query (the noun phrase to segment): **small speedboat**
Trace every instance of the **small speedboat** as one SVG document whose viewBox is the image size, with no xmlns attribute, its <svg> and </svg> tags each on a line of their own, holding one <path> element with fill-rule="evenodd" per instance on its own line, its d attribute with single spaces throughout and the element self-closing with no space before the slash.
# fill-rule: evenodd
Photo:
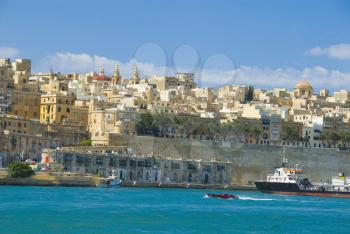
<svg viewBox="0 0 350 234">
<path fill-rule="evenodd" d="M 212 198 L 227 199 L 238 199 L 238 196 L 230 194 L 205 194 L 209 197 Z"/>
</svg>

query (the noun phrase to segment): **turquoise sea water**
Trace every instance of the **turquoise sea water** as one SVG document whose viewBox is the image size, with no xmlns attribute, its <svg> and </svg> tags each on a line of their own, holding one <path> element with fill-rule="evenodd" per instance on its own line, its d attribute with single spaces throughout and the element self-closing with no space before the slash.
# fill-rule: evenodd
<svg viewBox="0 0 350 234">
<path fill-rule="evenodd" d="M 240 200 L 221 200 L 205 197 L 205 192 L 219 192 L 221 191 L 176 189 L 130 188 L 77 188 L 55 187 L 32 187 L 0 186 L 0 233 L 142 233 L 350 233 L 350 200 L 329 198 L 285 196 L 264 194 L 257 192 L 229 191 L 239 196 Z"/>
</svg>

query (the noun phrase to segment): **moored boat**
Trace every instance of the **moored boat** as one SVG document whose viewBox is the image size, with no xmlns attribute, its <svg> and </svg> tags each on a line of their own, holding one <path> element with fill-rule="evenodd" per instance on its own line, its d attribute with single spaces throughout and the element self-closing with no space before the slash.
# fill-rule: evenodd
<svg viewBox="0 0 350 234">
<path fill-rule="evenodd" d="M 115 175 L 115 171 L 112 171 L 112 175 L 110 175 L 110 176 L 106 178 L 102 178 L 101 177 L 99 186 L 102 187 L 119 187 L 119 186 L 121 182 L 121 180 Z"/>
</svg>

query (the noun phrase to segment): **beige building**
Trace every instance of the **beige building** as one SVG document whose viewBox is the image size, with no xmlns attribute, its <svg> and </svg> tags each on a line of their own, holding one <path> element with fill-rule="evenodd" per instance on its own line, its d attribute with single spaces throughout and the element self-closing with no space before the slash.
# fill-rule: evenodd
<svg viewBox="0 0 350 234">
<path fill-rule="evenodd" d="M 158 91 L 162 91 L 172 89 L 177 89 L 182 86 L 184 90 L 190 90 L 197 87 L 194 81 L 194 75 L 191 73 L 177 73 L 175 77 L 165 76 L 155 76 L 148 79 L 148 83 L 152 85 L 157 86 L 156 87 Z"/>
<path fill-rule="evenodd" d="M 25 119 L 39 119 L 40 107 L 40 97 L 39 86 L 37 82 L 31 82 L 29 79 L 31 72 L 31 61 L 27 59 L 18 59 L 12 64 L 14 88 L 12 98 L 11 109 L 10 114 L 17 115 L 22 117 Z"/>
<path fill-rule="evenodd" d="M 136 108 L 128 107 L 123 108 L 125 109 L 120 109 L 114 108 L 103 110 L 92 110 L 89 114 L 89 122 L 88 129 L 90 133 L 93 146 L 94 145 L 109 145 L 111 138 L 113 134 L 128 134 L 132 135 L 136 134 L 136 128 L 135 123 L 140 119 L 140 114 Z"/>
<path fill-rule="evenodd" d="M 40 105 L 40 122 L 45 124 L 49 123 L 50 124 L 77 124 L 82 126 L 86 126 L 88 121 L 88 104 L 75 105 L 75 99 L 71 96 L 58 93 L 55 94 L 50 94 L 42 95 Z"/>
<path fill-rule="evenodd" d="M 13 92 L 11 114 L 20 116 L 24 118 L 25 119 L 39 119 L 40 117 L 40 105 L 41 93 L 37 92 L 24 91 L 16 89 Z"/>
<path fill-rule="evenodd" d="M 230 100 L 235 101 L 239 101 L 243 102 L 244 101 L 246 96 L 247 88 L 246 86 L 237 86 L 227 85 L 229 86 L 225 86 L 218 89 L 218 98 L 221 99 L 225 99 L 228 101 Z"/>
<path fill-rule="evenodd" d="M 344 103 L 349 100 L 350 100 L 350 95 L 349 91 L 345 90 L 338 90 L 340 91 L 335 91 L 333 97 L 334 95 L 335 102 L 339 102 Z"/>
</svg>

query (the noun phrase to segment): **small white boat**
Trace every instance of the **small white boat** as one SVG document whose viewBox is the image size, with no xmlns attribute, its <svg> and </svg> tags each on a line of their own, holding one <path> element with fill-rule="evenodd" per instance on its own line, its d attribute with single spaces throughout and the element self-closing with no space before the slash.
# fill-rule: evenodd
<svg viewBox="0 0 350 234">
<path fill-rule="evenodd" d="M 112 174 L 112 175 L 107 178 L 101 178 L 100 181 L 100 186 L 103 187 L 119 187 L 119 186 L 122 181 L 115 175 L 115 171 L 113 169 Z"/>
</svg>

